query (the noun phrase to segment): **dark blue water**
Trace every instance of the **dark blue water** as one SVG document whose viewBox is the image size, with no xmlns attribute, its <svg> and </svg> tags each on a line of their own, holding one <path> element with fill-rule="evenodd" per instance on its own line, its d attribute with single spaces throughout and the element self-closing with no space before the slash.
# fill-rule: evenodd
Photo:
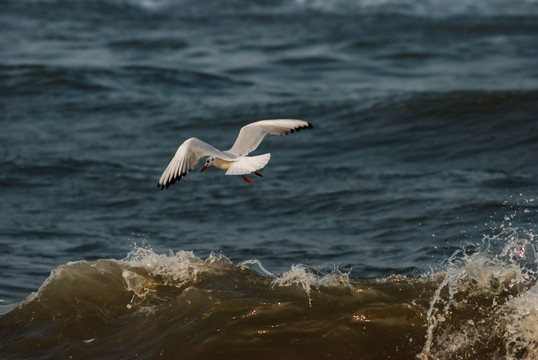
<svg viewBox="0 0 538 360">
<path fill-rule="evenodd" d="M 67 0 L 32 1 L 6 0 L 0 13 L 0 314 L 0 358 L 60 358 L 79 353 L 81 358 L 167 358 L 181 350 L 193 358 L 264 356 L 283 358 L 337 356 L 341 358 L 416 358 L 455 358 L 481 354 L 485 357 L 531 358 L 538 353 L 536 338 L 532 339 L 538 314 L 536 277 L 538 162 L 538 3 L 531 0 L 439 1 L 297 1 Z M 216 170 L 194 171 L 170 189 L 158 190 L 156 182 L 181 142 L 195 136 L 221 149 L 229 149 L 241 127 L 255 120 L 294 117 L 311 122 L 315 129 L 284 137 L 267 137 L 255 154 L 272 153 L 271 161 L 252 185 Z M 118 351 L 116 334 L 135 323 L 154 332 L 142 339 L 125 334 L 133 343 Z M 463 306 L 462 297 L 477 298 L 482 299 L 444 324 L 441 318 Z M 166 312 L 185 297 L 208 308 Z M 271 309 L 265 319 L 229 325 L 230 319 L 251 319 L 252 310 L 265 308 Z M 344 287 L 350 302 L 325 288 L 332 280 Z M 466 335 L 470 345 L 454 351 L 458 328 Z M 466 330 L 472 322 L 507 336 L 487 335 L 482 329 Z M 263 339 L 266 329 L 275 330 L 276 318 L 284 332 Z M 390 321 L 384 318 L 390 310 L 377 311 L 381 302 L 397 313 Z M 209 334 L 219 329 L 227 335 L 214 343 Z M 480 321 L 493 311 L 503 316 L 485 323 Z M 149 308 L 160 307 L 155 318 L 144 317 Z M 280 311 L 267 305 L 287 303 L 290 308 Z M 368 303 L 370 307 L 361 314 L 354 306 Z M 474 294 L 476 283 L 486 286 L 481 294 Z M 83 326 L 68 322 L 77 314 Z M 221 314 L 207 323 L 207 312 Z M 341 305 L 342 318 L 330 312 Z M 38 325 L 28 321 L 44 314 Z M 181 323 L 186 333 L 175 333 Z"/>
</svg>

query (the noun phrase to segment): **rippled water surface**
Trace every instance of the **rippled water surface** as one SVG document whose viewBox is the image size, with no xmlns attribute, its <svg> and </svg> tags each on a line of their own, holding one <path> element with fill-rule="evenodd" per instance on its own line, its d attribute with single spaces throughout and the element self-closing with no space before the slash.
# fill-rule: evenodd
<svg viewBox="0 0 538 360">
<path fill-rule="evenodd" d="M 537 239 L 538 127 L 538 4 L 531 0 L 440 1 L 310 0 L 255 1 L 121 0 L 5 0 L 0 13 L 0 314 L 0 357 L 53 359 L 75 357 L 86 359 L 231 358 L 447 359 L 482 358 L 533 359 L 538 356 Z M 253 120 L 293 117 L 309 121 L 315 128 L 285 137 L 267 137 L 255 154 L 272 153 L 263 178 L 252 177 L 253 185 L 214 169 L 199 173 L 200 166 L 175 186 L 161 191 L 156 183 L 180 143 L 193 135 L 221 149 L 230 148 L 240 128 Z"/>
</svg>

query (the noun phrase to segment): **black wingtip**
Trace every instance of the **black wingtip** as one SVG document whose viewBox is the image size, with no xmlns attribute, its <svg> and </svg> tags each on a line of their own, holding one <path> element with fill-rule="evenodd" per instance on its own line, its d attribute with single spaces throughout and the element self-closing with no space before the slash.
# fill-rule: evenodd
<svg viewBox="0 0 538 360">
<path fill-rule="evenodd" d="M 166 183 L 160 184 L 162 183 L 158 183 L 158 187 L 162 190 L 167 189 L 174 184 L 179 181 L 189 173 L 187 172 L 185 173 L 183 173 L 177 176 L 172 178 Z"/>
<path fill-rule="evenodd" d="M 162 189 L 161 190 L 161 191 L 165 189 L 168 189 L 170 187 L 171 183 L 166 183 L 168 184 L 158 184 L 158 188 Z"/>
<path fill-rule="evenodd" d="M 291 130 L 290 133 L 294 133 L 298 132 L 302 130 L 309 129 L 313 129 L 314 127 L 311 123 L 307 122 L 307 125 L 301 126 L 298 127 Z"/>
</svg>

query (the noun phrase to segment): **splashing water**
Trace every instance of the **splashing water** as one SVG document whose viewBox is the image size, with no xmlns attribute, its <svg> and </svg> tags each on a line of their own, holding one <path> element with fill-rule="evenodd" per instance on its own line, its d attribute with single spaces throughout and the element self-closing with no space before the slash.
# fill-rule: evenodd
<svg viewBox="0 0 538 360">
<path fill-rule="evenodd" d="M 533 359 L 538 357 L 537 317 L 538 301 L 536 294 L 536 244 L 534 234 L 526 230 L 509 228 L 494 236 L 484 236 L 484 250 L 458 259 L 459 251 L 449 260 L 450 265 L 447 271 L 443 274 L 444 278 L 433 295 L 427 314 L 426 342 L 419 356 L 420 359 L 444 359 L 472 354 L 475 358 L 487 358 L 492 354 L 499 354 L 509 359 Z"/>
</svg>

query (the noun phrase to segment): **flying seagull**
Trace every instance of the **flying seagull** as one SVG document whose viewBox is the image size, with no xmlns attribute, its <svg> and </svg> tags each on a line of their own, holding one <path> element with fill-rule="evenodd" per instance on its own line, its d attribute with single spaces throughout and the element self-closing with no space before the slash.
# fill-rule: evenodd
<svg viewBox="0 0 538 360">
<path fill-rule="evenodd" d="M 306 121 L 293 119 L 276 119 L 274 120 L 263 120 L 254 122 L 242 127 L 234 144 L 229 150 L 221 151 L 203 141 L 193 137 L 185 141 L 180 145 L 172 159 L 161 176 L 157 186 L 162 189 L 167 188 L 180 180 L 192 170 L 193 170 L 201 158 L 207 156 L 205 164 L 201 169 L 202 173 L 206 168 L 215 167 L 226 171 L 225 175 L 241 175 L 246 182 L 253 184 L 245 175 L 254 172 L 257 176 L 264 177 L 259 171 L 270 161 L 270 153 L 256 156 L 246 156 L 256 149 L 267 134 L 280 136 L 289 134 L 303 129 L 312 128 L 311 124 Z"/>
</svg>

